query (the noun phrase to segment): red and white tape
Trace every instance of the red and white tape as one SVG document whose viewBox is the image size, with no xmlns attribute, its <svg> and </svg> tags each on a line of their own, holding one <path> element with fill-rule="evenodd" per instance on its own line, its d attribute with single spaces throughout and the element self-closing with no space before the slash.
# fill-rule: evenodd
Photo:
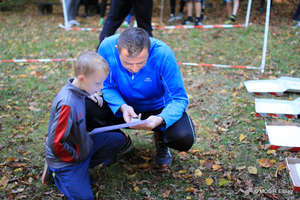
<svg viewBox="0 0 300 200">
<path fill-rule="evenodd" d="M 281 92 L 271 92 L 263 93 L 255 92 L 252 94 L 257 95 L 259 95 L 257 96 L 262 95 L 268 94 L 278 97 L 279 96 L 283 96 L 283 93 Z"/>
<path fill-rule="evenodd" d="M 238 28 L 247 27 L 243 24 L 228 25 L 226 24 L 215 24 L 213 25 L 182 25 L 164 26 L 153 26 L 152 28 L 155 30 L 162 30 L 179 29 L 205 29 L 222 28 Z M 100 31 L 103 29 L 101 28 L 92 28 L 76 27 L 72 27 L 68 29 L 70 30 L 77 31 Z"/>
<path fill-rule="evenodd" d="M 63 62 L 74 61 L 77 59 L 73 58 L 68 58 L 66 59 L 16 59 L 4 60 L 0 60 L 0 63 L 23 63 L 40 62 Z M 260 69 L 259 67 L 247 66 L 233 66 L 229 65 L 213 64 L 195 63 L 178 62 L 179 65 L 196 66 L 212 67 L 223 68 L 231 68 L 248 69 Z"/>
<path fill-rule="evenodd" d="M 161 30 L 168 29 L 204 29 L 221 28 L 236 28 L 247 27 L 243 24 L 230 25 L 224 24 L 215 24 L 211 25 L 182 25 L 166 26 L 154 26 L 153 29 Z"/>
<path fill-rule="evenodd" d="M 298 118 L 298 115 L 284 114 L 267 113 L 256 113 L 256 116 L 259 117 L 264 117 L 262 118 L 270 117 L 281 118 L 294 119 Z"/>
<path fill-rule="evenodd" d="M 283 151 L 300 151 L 300 147 L 291 147 L 279 146 L 275 145 L 271 145 L 270 144 L 269 149 Z"/>
<path fill-rule="evenodd" d="M 23 63 L 40 62 L 65 62 L 74 61 L 77 59 L 73 58 L 68 58 L 66 59 L 16 59 L 4 60 L 0 60 L 0 63 Z M 249 66 L 233 66 L 229 65 L 213 64 L 195 63 L 178 62 L 179 65 L 196 66 L 210 67 L 223 68 L 231 68 L 248 69 L 260 69 L 259 67 Z"/>
<path fill-rule="evenodd" d="M 74 61 L 77 59 L 73 58 L 68 58 L 66 59 L 16 59 L 4 60 L 0 60 L 0 63 L 24 63 L 39 62 L 65 62 Z"/>
<path fill-rule="evenodd" d="M 71 27 L 71 30 L 76 31 L 100 31 L 103 29 L 101 28 L 90 28 L 76 27 Z"/>
<path fill-rule="evenodd" d="M 178 62 L 178 64 L 186 65 L 191 66 L 198 66 L 209 67 L 224 68 L 231 68 L 246 69 L 260 69 L 260 67 L 248 66 L 238 66 L 226 65 L 216 64 L 212 64 L 196 63 L 190 63 Z"/>
</svg>

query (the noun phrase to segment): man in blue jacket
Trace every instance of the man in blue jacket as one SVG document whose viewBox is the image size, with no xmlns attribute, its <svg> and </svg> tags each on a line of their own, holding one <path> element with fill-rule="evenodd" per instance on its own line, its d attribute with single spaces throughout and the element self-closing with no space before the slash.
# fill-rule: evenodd
<svg viewBox="0 0 300 200">
<path fill-rule="evenodd" d="M 108 63 L 110 70 L 108 77 L 104 83 L 104 87 L 102 91 L 104 99 L 116 117 L 123 118 L 124 122 L 129 122 L 134 118 L 141 116 L 142 119 L 147 119 L 147 123 L 134 128 L 154 131 L 156 150 L 156 163 L 164 168 L 172 164 L 172 157 L 168 147 L 181 151 L 188 151 L 192 146 L 195 139 L 194 132 L 194 128 L 191 120 L 185 111 L 188 104 L 188 98 L 183 83 L 179 68 L 174 54 L 170 48 L 160 40 L 150 37 L 146 31 L 140 28 L 129 28 L 119 35 L 115 35 L 107 38 L 101 43 L 98 52 Z"/>
</svg>

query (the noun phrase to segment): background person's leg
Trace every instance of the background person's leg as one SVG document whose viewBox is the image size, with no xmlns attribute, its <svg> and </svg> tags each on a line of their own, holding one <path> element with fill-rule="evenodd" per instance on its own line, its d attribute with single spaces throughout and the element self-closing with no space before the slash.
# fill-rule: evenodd
<svg viewBox="0 0 300 200">
<path fill-rule="evenodd" d="M 170 22 L 174 21 L 176 19 L 175 16 L 176 4 L 176 0 L 170 0 L 170 16 L 168 20 Z"/>
<path fill-rule="evenodd" d="M 153 0 L 133 0 L 132 3 L 135 13 L 136 20 L 138 25 L 138 27 L 142 28 L 148 32 L 149 36 L 152 36 L 152 24 L 151 26 L 152 20 L 152 16 Z"/>
<path fill-rule="evenodd" d="M 132 1 L 124 0 L 112 0 L 111 2 L 110 9 L 109 13 L 104 23 L 104 27 L 99 36 L 99 46 L 100 44 L 105 38 L 110 36 L 114 34 L 115 32 L 120 26 L 129 12 L 131 7 L 132 7 L 131 2 Z"/>
<path fill-rule="evenodd" d="M 232 15 L 236 16 L 237 14 L 237 13 L 239 6 L 239 0 L 234 0 L 233 11 Z"/>
<path fill-rule="evenodd" d="M 300 21 L 300 2 L 295 13 L 293 17 L 293 20 L 298 21 Z"/>
<path fill-rule="evenodd" d="M 102 19 L 103 17 L 104 19 L 106 10 L 107 4 L 107 0 L 102 0 L 100 4 L 100 15 Z"/>
<path fill-rule="evenodd" d="M 227 13 L 228 17 L 231 17 L 232 13 L 232 0 L 225 0 L 226 4 Z"/>
<path fill-rule="evenodd" d="M 71 20 L 75 20 L 77 16 L 79 7 L 80 5 L 80 0 L 71 0 L 70 15 Z"/>
</svg>

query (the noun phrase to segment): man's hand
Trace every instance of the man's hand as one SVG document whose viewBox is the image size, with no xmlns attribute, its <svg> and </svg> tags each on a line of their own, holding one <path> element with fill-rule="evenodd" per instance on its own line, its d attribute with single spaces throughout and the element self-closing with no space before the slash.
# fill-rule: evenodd
<svg viewBox="0 0 300 200">
<path fill-rule="evenodd" d="M 131 122 L 131 119 L 134 118 L 138 118 L 138 116 L 134 111 L 133 107 L 130 106 L 126 104 L 124 104 L 120 107 L 120 111 L 121 110 L 123 114 L 123 118 L 126 123 Z"/>
<path fill-rule="evenodd" d="M 94 101 L 94 102 L 98 104 L 99 107 L 102 107 L 103 103 L 103 99 L 100 95 L 99 93 L 96 93 L 88 97 L 90 98 L 90 99 Z"/>
<path fill-rule="evenodd" d="M 150 116 L 146 119 L 148 121 L 145 123 L 134 127 L 130 127 L 136 129 L 151 130 L 157 127 L 163 123 L 163 118 L 158 116 L 152 115 Z"/>
</svg>

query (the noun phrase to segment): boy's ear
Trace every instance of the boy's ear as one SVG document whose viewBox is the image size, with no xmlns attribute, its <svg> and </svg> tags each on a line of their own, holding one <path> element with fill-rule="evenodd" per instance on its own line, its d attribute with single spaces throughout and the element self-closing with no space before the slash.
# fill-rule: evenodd
<svg viewBox="0 0 300 200">
<path fill-rule="evenodd" d="M 79 82 L 83 82 L 85 80 L 85 76 L 83 74 L 79 74 L 81 75 L 78 75 L 77 80 L 78 78 Z"/>
</svg>

